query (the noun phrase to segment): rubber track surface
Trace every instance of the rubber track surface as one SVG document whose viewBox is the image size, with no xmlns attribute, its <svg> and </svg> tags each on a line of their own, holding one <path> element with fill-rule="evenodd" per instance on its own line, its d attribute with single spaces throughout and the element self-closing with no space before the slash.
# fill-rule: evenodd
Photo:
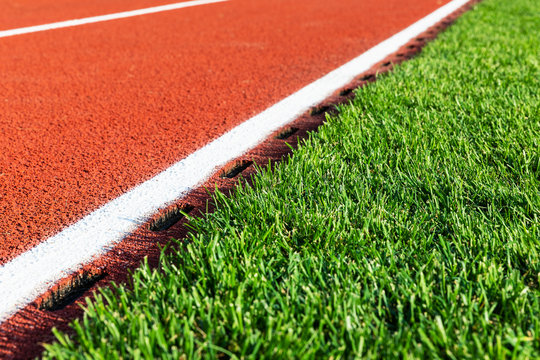
<svg viewBox="0 0 540 360">
<path fill-rule="evenodd" d="M 0 39 L 0 264 L 4 263 L 136 185 L 146 180 L 235 126 L 339 66 L 448 2 L 433 0 L 340 1 L 316 0 L 232 0 L 227 2 L 76 27 Z M 7 0 L 0 5 L 0 30 L 171 3 L 163 1 L 100 0 L 85 2 L 72 0 L 24 1 Z"/>
</svg>

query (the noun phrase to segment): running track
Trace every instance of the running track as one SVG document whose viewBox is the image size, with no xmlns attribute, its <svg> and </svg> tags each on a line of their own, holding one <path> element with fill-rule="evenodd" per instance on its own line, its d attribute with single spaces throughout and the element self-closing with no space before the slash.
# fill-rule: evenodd
<svg viewBox="0 0 540 360">
<path fill-rule="evenodd" d="M 5 38 L 0 38 L 0 214 L 0 264 L 4 263 L 136 185 L 146 180 L 240 123 L 344 63 L 441 6 L 443 2 L 436 0 L 337 1 L 319 0 L 232 0 L 227 2 Z M 166 4 L 172 1 L 116 0 L 83 1 L 67 0 L 7 0 L 0 5 L 0 29 L 9 29 Z"/>
</svg>

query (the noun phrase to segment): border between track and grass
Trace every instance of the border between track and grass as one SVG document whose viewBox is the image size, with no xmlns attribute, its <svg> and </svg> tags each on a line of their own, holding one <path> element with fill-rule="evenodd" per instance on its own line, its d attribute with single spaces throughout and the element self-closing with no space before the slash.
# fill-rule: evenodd
<svg viewBox="0 0 540 360">
<path fill-rule="evenodd" d="M 0 291 L 2 298 L 0 305 L 0 324 L 33 301 L 57 282 L 103 254 L 136 229 L 153 214 L 169 204 L 182 198 L 209 178 L 222 166 L 258 145 L 275 131 L 291 122 L 311 107 L 323 101 L 337 90 L 348 84 L 358 75 L 366 71 L 415 37 L 471 1 L 469 0 L 453 0 L 407 28 L 377 45 L 356 58 L 248 120 L 154 177 L 108 203 L 59 233 L 0 267 Z"/>
<path fill-rule="evenodd" d="M 115 13 L 77 19 L 63 21 L 39 25 L 19 28 L 0 31 L 0 38 L 26 34 L 64 28 L 78 26 L 88 24 L 108 21 L 138 16 L 156 13 L 197 6 L 222 2 L 229 1 L 227 0 L 194 0 L 192 1 L 188 1 L 152 7 Z"/>
</svg>

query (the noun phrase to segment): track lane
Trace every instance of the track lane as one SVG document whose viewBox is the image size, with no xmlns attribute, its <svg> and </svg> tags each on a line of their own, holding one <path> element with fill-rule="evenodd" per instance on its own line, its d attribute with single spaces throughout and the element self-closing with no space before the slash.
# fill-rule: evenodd
<svg viewBox="0 0 540 360">
<path fill-rule="evenodd" d="M 112 13 L 102 15 L 62 21 L 38 25 L 0 31 L 0 38 L 23 35 L 37 32 L 46 31 L 91 24 L 115 20 L 158 13 L 168 11 L 172 11 L 190 7 L 200 6 L 227 1 L 229 0 L 191 0 L 188 1 L 139 9 Z"/>
<path fill-rule="evenodd" d="M 94 0 L 90 1 L 72 0 L 4 0 L 0 2 L 0 30 L 30 26 L 85 17 L 97 16 L 105 14 L 137 9 L 168 4 L 174 2 L 184 2 L 190 0 L 179 0 L 175 1 L 167 0 Z"/>
<path fill-rule="evenodd" d="M 235 0 L 227 3 L 111 22 L 4 39 L 0 42 L 0 99 L 4 108 L 0 117 L 0 206 L 3 216 L 0 220 L 0 261 L 4 263 L 101 205 L 194 151 L 243 121 L 355 56 L 440 6 L 438 1 L 410 1 L 415 4 L 404 14 L 402 1 L 389 1 L 384 4 L 362 4 L 349 0 L 328 6 L 325 1 L 273 1 L 264 3 Z"/>
</svg>

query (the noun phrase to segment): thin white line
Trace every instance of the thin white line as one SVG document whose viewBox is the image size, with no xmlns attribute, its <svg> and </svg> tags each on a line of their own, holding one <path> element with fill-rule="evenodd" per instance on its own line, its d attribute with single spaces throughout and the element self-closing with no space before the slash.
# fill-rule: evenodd
<svg viewBox="0 0 540 360">
<path fill-rule="evenodd" d="M 87 24 L 107 21 L 131 17 L 155 13 L 202 5 L 223 2 L 229 0 L 192 0 L 194 1 L 189 1 L 153 7 L 135 10 L 103 15 L 71 20 L 20 28 L 0 31 L 0 38 L 31 33 L 76 26 Z"/>
<path fill-rule="evenodd" d="M 211 176 L 217 168 L 240 156 L 257 145 L 279 128 L 292 121 L 312 106 L 322 101 L 338 89 L 349 83 L 352 79 L 397 50 L 411 39 L 419 34 L 468 2 L 470 0 L 454 0 L 397 34 L 384 41 L 346 64 L 300 90 L 238 126 L 232 130 L 159 174 L 105 205 L 64 230 L 11 261 L 0 267 L 0 323 L 31 302 L 56 282 L 105 252 L 137 228 L 136 224 L 145 220 L 159 209 L 185 196 L 191 189 L 195 188 Z"/>
</svg>

